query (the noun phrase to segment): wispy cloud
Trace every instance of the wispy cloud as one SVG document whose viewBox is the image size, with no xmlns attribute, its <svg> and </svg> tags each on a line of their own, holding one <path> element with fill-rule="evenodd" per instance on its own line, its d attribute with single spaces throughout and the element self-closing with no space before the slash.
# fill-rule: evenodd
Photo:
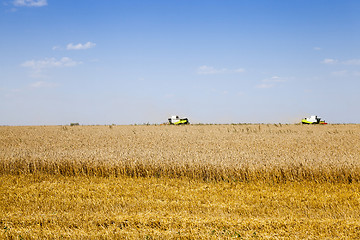
<svg viewBox="0 0 360 240">
<path fill-rule="evenodd" d="M 322 50 L 322 48 L 318 47 L 314 47 L 313 50 L 318 51 Z"/>
<path fill-rule="evenodd" d="M 81 62 L 77 62 L 68 57 L 64 57 L 59 60 L 58 60 L 54 58 L 46 58 L 43 60 L 33 60 L 27 61 L 22 64 L 23 67 L 29 67 L 35 69 L 51 68 L 56 67 L 70 67 L 75 66 L 79 64 L 81 64 Z"/>
<path fill-rule="evenodd" d="M 30 85 L 31 88 L 50 88 L 57 87 L 58 85 L 58 84 L 51 82 L 42 81 L 38 81 L 36 82 L 35 82 L 31 84 Z"/>
<path fill-rule="evenodd" d="M 217 74 L 225 72 L 226 70 L 225 68 L 219 69 L 217 69 L 213 67 L 205 65 L 203 65 L 199 67 L 197 73 L 200 74 L 206 75 L 207 74 Z"/>
<path fill-rule="evenodd" d="M 78 65 L 82 63 L 82 62 L 75 61 L 70 58 L 66 57 L 64 57 L 58 60 L 55 58 L 46 58 L 42 60 L 30 60 L 25 62 L 20 65 L 24 67 L 32 69 L 32 73 L 31 76 L 36 78 L 40 77 L 44 77 L 42 73 L 46 69 L 56 68 L 67 67 L 73 67 Z"/>
<path fill-rule="evenodd" d="M 263 80 L 263 82 L 268 82 L 275 83 L 282 82 L 286 82 L 286 79 L 282 78 L 278 76 L 273 76 L 273 77 L 266 79 Z"/>
<path fill-rule="evenodd" d="M 27 7 L 39 7 L 46 6 L 47 4 L 47 0 L 14 0 L 13 3 L 15 6 L 19 6 L 20 7 L 22 6 Z"/>
<path fill-rule="evenodd" d="M 268 83 L 262 83 L 257 85 L 256 84 L 256 88 L 260 88 L 263 89 L 270 88 L 274 87 L 274 84 Z"/>
<path fill-rule="evenodd" d="M 342 70 L 341 71 L 337 71 L 331 72 L 331 75 L 335 77 L 351 77 L 353 76 L 358 77 L 360 76 L 360 72 L 358 71 Z"/>
<path fill-rule="evenodd" d="M 96 44 L 91 42 L 86 42 L 88 43 L 82 44 L 80 43 L 75 45 L 72 43 L 68 44 L 67 46 L 67 50 L 83 50 L 92 48 L 96 46 Z"/>
<path fill-rule="evenodd" d="M 233 70 L 233 72 L 238 73 L 246 72 L 244 71 L 246 70 L 242 68 L 238 68 L 238 69 Z"/>
<path fill-rule="evenodd" d="M 343 64 L 348 65 L 360 65 L 360 59 L 350 59 L 352 60 L 347 60 L 342 62 Z"/>
<path fill-rule="evenodd" d="M 218 68 L 213 67 L 211 66 L 203 65 L 199 67 L 198 66 L 197 72 L 198 74 L 203 75 L 221 74 L 226 73 L 240 73 L 245 72 L 245 69 L 241 68 L 236 69 Z"/>
<path fill-rule="evenodd" d="M 338 62 L 338 60 L 330 58 L 327 58 L 323 60 L 322 63 L 327 64 L 334 64 Z"/>
<path fill-rule="evenodd" d="M 274 87 L 280 83 L 282 83 L 288 81 L 284 78 L 282 78 L 278 76 L 273 76 L 273 77 L 265 79 L 262 80 L 260 84 L 256 85 L 256 88 L 261 88 L 263 89 L 270 88 Z"/>
<path fill-rule="evenodd" d="M 331 75 L 341 77 L 347 76 L 348 75 L 348 71 L 346 70 L 341 70 L 339 71 L 335 71 L 331 73 Z"/>
<path fill-rule="evenodd" d="M 340 61 L 336 59 L 328 58 L 327 58 L 323 60 L 322 63 L 327 64 L 335 64 L 352 65 L 360 65 L 360 59 L 352 59 L 348 60 Z"/>
</svg>

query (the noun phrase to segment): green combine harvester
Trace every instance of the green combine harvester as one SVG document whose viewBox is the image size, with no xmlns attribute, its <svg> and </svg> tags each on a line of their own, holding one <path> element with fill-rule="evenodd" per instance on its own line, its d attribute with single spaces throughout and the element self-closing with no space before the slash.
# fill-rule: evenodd
<svg viewBox="0 0 360 240">
<path fill-rule="evenodd" d="M 176 115 L 172 116 L 172 117 L 168 119 L 170 125 L 178 125 L 189 124 L 189 122 L 187 118 L 179 118 L 179 116 L 175 116 Z"/>
</svg>

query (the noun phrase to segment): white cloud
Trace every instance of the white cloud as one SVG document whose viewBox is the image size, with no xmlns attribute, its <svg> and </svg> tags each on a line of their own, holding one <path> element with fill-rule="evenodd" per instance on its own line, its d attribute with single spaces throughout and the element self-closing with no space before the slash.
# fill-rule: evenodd
<svg viewBox="0 0 360 240">
<path fill-rule="evenodd" d="M 240 73 L 245 72 L 245 69 L 241 68 L 240 68 L 233 70 L 225 68 L 220 68 L 222 69 L 212 67 L 212 66 L 203 65 L 198 68 L 197 73 L 201 75 L 210 75 L 215 74 L 232 73 Z"/>
<path fill-rule="evenodd" d="M 245 69 L 241 68 L 237 69 L 235 69 L 234 72 L 239 73 L 245 72 Z"/>
<path fill-rule="evenodd" d="M 275 81 L 276 82 L 281 81 L 281 78 L 278 76 L 274 76 L 270 78 L 270 81 Z"/>
<path fill-rule="evenodd" d="M 353 59 L 345 61 L 344 60 L 343 64 L 348 65 L 360 65 L 360 59 Z"/>
<path fill-rule="evenodd" d="M 73 60 L 72 59 L 67 57 L 64 57 L 58 60 L 54 58 L 46 58 L 43 60 L 30 60 L 25 62 L 20 65 L 24 67 L 32 69 L 32 73 L 31 76 L 36 78 L 43 77 L 45 76 L 42 74 L 45 69 L 55 68 L 68 67 L 73 67 L 83 63 L 82 62 L 78 62 Z"/>
<path fill-rule="evenodd" d="M 282 78 L 278 76 L 273 76 L 273 77 L 265 79 L 262 80 L 260 84 L 256 85 L 256 88 L 261 88 L 265 89 L 266 88 L 270 88 L 274 87 L 280 83 L 283 83 L 287 81 L 285 78 Z"/>
<path fill-rule="evenodd" d="M 360 65 L 360 59 L 352 59 L 339 62 L 338 60 L 329 58 L 327 58 L 323 60 L 322 63 L 327 64 L 334 64 L 338 63 L 346 65 Z"/>
<path fill-rule="evenodd" d="M 42 81 L 38 81 L 36 82 L 35 82 L 31 84 L 30 83 L 30 87 L 35 88 L 50 88 L 55 87 L 58 85 L 55 83 Z"/>
<path fill-rule="evenodd" d="M 329 58 L 327 58 L 323 60 L 322 63 L 327 64 L 334 64 L 338 62 L 338 60 Z"/>
<path fill-rule="evenodd" d="M 53 68 L 56 67 L 70 67 L 75 66 L 79 64 L 81 64 L 81 62 L 77 62 L 68 57 L 64 57 L 59 60 L 58 60 L 54 58 L 46 58 L 43 60 L 33 60 L 27 61 L 22 64 L 23 67 L 27 67 L 35 69 Z"/>
<path fill-rule="evenodd" d="M 13 4 L 16 6 L 20 6 L 35 7 L 39 7 L 46 6 L 47 4 L 47 0 L 14 0 Z"/>
<path fill-rule="evenodd" d="M 207 74 L 217 74 L 222 73 L 226 71 L 226 69 L 217 69 L 213 67 L 204 65 L 203 65 L 198 68 L 198 74 L 206 75 Z"/>
<path fill-rule="evenodd" d="M 273 77 L 266 79 L 263 80 L 263 82 L 270 82 L 274 83 L 279 82 L 286 82 L 286 79 L 282 78 L 278 76 L 273 76 Z"/>
<path fill-rule="evenodd" d="M 256 85 L 256 88 L 262 88 L 263 89 L 270 88 L 274 87 L 274 84 L 265 83 L 261 83 L 261 84 Z"/>
<path fill-rule="evenodd" d="M 358 77 L 360 76 L 360 72 L 359 71 L 355 71 L 341 70 L 342 71 L 337 71 L 331 72 L 331 75 L 336 77 L 340 77 L 353 76 Z"/>
<path fill-rule="evenodd" d="M 340 71 L 336 71 L 331 73 L 331 75 L 336 76 L 342 76 L 340 77 L 347 76 L 348 75 L 348 71 L 346 70 L 342 70 Z"/>
<path fill-rule="evenodd" d="M 82 44 L 80 43 L 75 45 L 72 43 L 68 44 L 67 46 L 67 50 L 83 50 L 92 48 L 96 46 L 96 44 L 91 42 L 86 42 L 88 43 Z"/>
<path fill-rule="evenodd" d="M 313 50 L 318 51 L 322 50 L 322 48 L 318 47 L 314 47 Z"/>
</svg>

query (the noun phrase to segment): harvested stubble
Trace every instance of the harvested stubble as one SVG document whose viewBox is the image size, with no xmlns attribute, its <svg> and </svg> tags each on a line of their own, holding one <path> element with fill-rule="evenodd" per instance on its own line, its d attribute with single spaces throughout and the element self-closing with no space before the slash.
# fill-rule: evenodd
<svg viewBox="0 0 360 240">
<path fill-rule="evenodd" d="M 68 177 L 43 174 L 39 175 L 4 175 L 0 177 L 0 239 L 205 239 L 360 239 L 360 207 L 359 183 L 344 184 L 306 182 L 306 184 L 293 182 L 274 184 L 266 184 L 257 182 L 247 183 L 209 182 L 191 180 L 160 178 L 149 178 L 113 177 L 105 178 L 81 176 L 77 177 Z"/>
<path fill-rule="evenodd" d="M 0 127 L 0 174 L 44 174 L 71 176 L 104 176 L 159 177 L 200 179 L 208 181 L 238 181 L 247 182 L 252 181 L 273 182 L 304 181 L 350 183 L 360 181 L 360 125 L 338 125 L 316 126 L 290 125 L 267 125 L 200 125 L 178 126 L 109 126 L 76 126 L 72 127 L 52 126 Z"/>
</svg>

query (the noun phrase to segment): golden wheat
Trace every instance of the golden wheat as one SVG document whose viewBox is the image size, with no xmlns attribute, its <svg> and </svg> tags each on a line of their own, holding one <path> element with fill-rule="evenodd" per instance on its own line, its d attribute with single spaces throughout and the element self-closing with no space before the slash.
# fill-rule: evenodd
<svg viewBox="0 0 360 240">
<path fill-rule="evenodd" d="M 59 126 L 0 127 L 0 239 L 235 239 L 360 239 L 360 125 L 336 125 L 318 126 L 280 125 L 206 125 L 172 126 Z"/>
<path fill-rule="evenodd" d="M 180 179 L 158 178 L 134 178 L 128 177 L 106 178 L 79 176 L 81 177 L 70 177 L 41 174 L 42 175 L 0 175 L 0 239 L 235 239 L 360 239 L 360 184 L 322 183 L 307 182 L 303 183 L 291 182 L 287 183 L 267 184 L 257 182 L 247 183 L 209 182 Z"/>
<path fill-rule="evenodd" d="M 0 174 L 42 173 L 69 176 L 118 176 L 122 175 L 140 177 L 184 177 L 194 179 L 230 181 L 256 181 L 275 182 L 298 181 L 335 182 L 349 183 L 360 181 L 360 125 L 336 125 L 318 126 L 284 125 L 191 125 L 189 126 L 111 126 L 81 126 L 67 127 L 61 126 L 29 127 L 0 127 Z"/>
</svg>

